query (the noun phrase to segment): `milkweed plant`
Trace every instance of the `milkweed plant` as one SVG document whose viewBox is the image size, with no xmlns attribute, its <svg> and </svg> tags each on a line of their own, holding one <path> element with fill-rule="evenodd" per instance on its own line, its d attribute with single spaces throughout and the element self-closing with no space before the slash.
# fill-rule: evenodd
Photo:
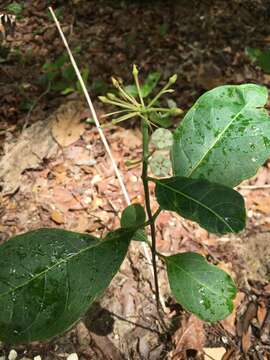
<svg viewBox="0 0 270 360">
<path fill-rule="evenodd" d="M 0 246 L 0 340 L 9 344 L 27 343 L 38 340 L 46 340 L 64 332 L 80 319 L 95 300 L 103 294 L 124 261 L 131 241 L 145 241 L 151 249 L 154 274 L 156 303 L 159 309 L 157 258 L 163 263 L 166 269 L 172 295 L 184 308 L 206 322 L 213 323 L 225 318 L 232 312 L 236 289 L 234 282 L 226 272 L 208 262 L 202 255 L 190 251 L 170 256 L 161 255 L 156 248 L 156 221 L 161 211 L 172 211 L 184 218 L 196 222 L 210 233 L 217 234 L 236 233 L 245 228 L 246 215 L 244 199 L 234 188 L 242 181 L 254 175 L 270 154 L 270 126 L 269 115 L 264 107 L 268 97 L 267 88 L 253 84 L 219 86 L 203 94 L 186 113 L 174 132 L 170 131 L 173 116 L 177 118 L 182 112 L 172 100 L 163 101 L 173 92 L 172 87 L 178 78 L 174 74 L 160 91 L 154 93 L 160 77 L 160 73 L 151 73 L 144 83 L 140 84 L 137 67 L 133 66 L 134 85 L 125 86 L 119 81 L 113 78 L 114 91 L 100 98 L 103 103 L 117 107 L 115 111 L 107 114 L 106 118 L 112 117 L 111 123 L 117 124 L 132 118 L 140 123 L 142 135 L 141 175 L 145 204 L 131 204 L 122 212 L 120 228 L 113 230 L 102 238 L 57 228 L 44 228 L 24 233 L 13 237 Z M 154 183 L 158 208 L 153 211 L 148 183 Z M 149 149 L 154 144 L 155 152 Z M 151 242 L 147 239 L 150 232 Z"/>
</svg>

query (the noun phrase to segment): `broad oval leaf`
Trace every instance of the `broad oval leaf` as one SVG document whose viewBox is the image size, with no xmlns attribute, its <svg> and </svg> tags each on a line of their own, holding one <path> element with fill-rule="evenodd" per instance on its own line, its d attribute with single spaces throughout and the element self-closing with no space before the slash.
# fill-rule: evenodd
<svg viewBox="0 0 270 360">
<path fill-rule="evenodd" d="M 86 311 L 94 300 L 103 293 L 118 270 L 125 257 L 133 232 L 122 230 L 111 233 L 107 240 L 102 241 L 92 236 L 58 229 L 40 229 L 16 236 L 0 246 L 0 340 L 10 344 L 27 343 L 36 340 L 43 340 L 48 339 L 63 332 L 73 325 Z"/>
<path fill-rule="evenodd" d="M 210 182 L 203 179 L 193 179 L 181 177 L 173 177 L 160 180 L 156 179 L 152 180 L 156 183 L 156 194 L 157 200 L 162 209 L 176 212 L 183 217 L 195 221 L 208 231 L 214 233 L 221 234 L 240 231 L 244 228 L 246 216 L 244 201 L 243 197 L 236 191 L 226 186 Z"/>
<path fill-rule="evenodd" d="M 132 239 L 133 241 L 146 242 L 147 242 L 147 235 L 144 229 L 141 228 L 137 230 L 136 231 L 133 236 Z"/>
<path fill-rule="evenodd" d="M 127 207 L 124 210 L 121 217 L 121 227 L 124 228 L 137 228 L 143 225 L 146 219 L 146 215 L 143 207 L 139 204 L 132 204 Z"/>
<path fill-rule="evenodd" d="M 166 257 L 164 258 L 166 263 L 167 270 L 171 291 L 179 303 L 187 310 L 191 312 L 203 320 L 209 322 L 215 322 L 223 319 L 229 315 L 233 309 L 233 300 L 236 295 L 236 288 L 232 279 L 227 273 L 215 266 L 208 263 L 203 256 L 196 253 L 189 252 Z"/>
<path fill-rule="evenodd" d="M 254 175 L 270 154 L 270 120 L 267 111 L 263 108 L 267 101 L 267 88 L 252 84 L 230 86 L 230 85 L 217 87 L 201 96 L 187 113 L 174 134 L 174 144 L 172 150 L 172 163 L 174 174 L 176 175 L 194 178 L 202 178 L 232 187 L 238 185 L 241 181 Z"/>
</svg>

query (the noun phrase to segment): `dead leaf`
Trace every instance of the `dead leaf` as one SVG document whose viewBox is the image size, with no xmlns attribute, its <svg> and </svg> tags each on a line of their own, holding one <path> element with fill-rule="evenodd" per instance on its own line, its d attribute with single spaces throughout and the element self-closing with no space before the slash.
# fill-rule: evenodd
<svg viewBox="0 0 270 360">
<path fill-rule="evenodd" d="M 51 212 L 50 216 L 53 221 L 58 224 L 63 224 L 65 221 L 64 217 L 62 213 L 56 210 L 55 210 Z"/>
<path fill-rule="evenodd" d="M 257 318 L 260 326 L 261 328 L 263 324 L 267 314 L 267 307 L 266 305 L 262 300 L 259 304 L 257 311 Z"/>
<path fill-rule="evenodd" d="M 204 64 L 200 64 L 198 68 L 197 77 L 196 81 L 198 85 L 202 87 L 207 90 L 209 90 L 224 83 L 224 79 L 225 80 L 220 68 L 213 63 L 208 63 Z"/>
<path fill-rule="evenodd" d="M 190 349 L 196 350 L 198 353 L 202 353 L 205 340 L 205 333 L 203 325 L 203 321 L 192 315 L 187 319 L 183 319 L 178 330 L 174 334 L 173 340 L 175 344 L 175 348 L 171 354 L 171 359 L 175 360 L 179 358 L 177 356 L 186 351 Z"/>
<path fill-rule="evenodd" d="M 83 322 L 81 321 L 77 324 L 76 328 L 77 332 L 77 336 L 79 345 L 83 348 L 88 347 L 91 341 L 91 337 L 87 328 Z"/>
<path fill-rule="evenodd" d="M 233 335 L 236 335 L 236 329 L 235 325 L 236 319 L 237 309 L 243 300 L 245 296 L 246 295 L 242 292 L 240 290 L 237 294 L 237 295 L 233 302 L 234 304 L 234 308 L 232 313 L 227 317 L 223 320 L 222 319 L 221 323 L 224 329 L 228 332 Z"/>
<path fill-rule="evenodd" d="M 73 195 L 70 191 L 60 186 L 55 186 L 53 190 L 53 199 L 54 203 L 58 209 L 64 212 L 68 211 L 69 210 L 77 210 L 82 209 L 82 205 L 80 203 Z"/>
<path fill-rule="evenodd" d="M 270 214 L 270 205 L 269 198 L 267 197 L 261 197 L 259 201 L 254 204 L 254 208 L 258 211 L 259 211 L 265 214 Z"/>
<path fill-rule="evenodd" d="M 250 302 L 248 305 L 247 309 L 242 317 L 238 322 L 237 326 L 237 330 L 238 336 L 241 336 L 247 333 L 250 326 L 251 320 L 257 316 L 257 304 L 253 303 L 255 302 Z"/>
<path fill-rule="evenodd" d="M 23 132 L 14 144 L 6 146 L 5 150 L 5 154 L 0 161 L 0 177 L 3 188 L 2 192 L 6 195 L 14 193 L 20 185 L 21 179 L 21 175 L 25 170 L 38 168 L 44 159 L 48 159 L 54 155 L 55 155 L 58 147 L 51 134 L 50 119 L 46 121 L 40 121 L 34 124 Z"/>
<path fill-rule="evenodd" d="M 244 333 L 243 333 L 241 341 L 242 349 L 245 354 L 247 353 L 251 345 L 251 326 L 249 326 L 247 331 Z"/>
<path fill-rule="evenodd" d="M 58 110 L 52 124 L 52 133 L 53 137 L 61 147 L 66 147 L 78 140 L 85 130 L 85 123 L 81 121 L 83 120 L 82 114 L 83 110 L 81 102 L 76 101 L 70 102 L 61 106 Z"/>
<path fill-rule="evenodd" d="M 226 349 L 222 347 L 217 347 L 219 348 L 203 348 L 203 349 L 205 356 L 205 360 L 210 360 L 208 359 L 215 360 L 221 360 L 223 359 L 223 355 L 226 353 Z"/>
</svg>

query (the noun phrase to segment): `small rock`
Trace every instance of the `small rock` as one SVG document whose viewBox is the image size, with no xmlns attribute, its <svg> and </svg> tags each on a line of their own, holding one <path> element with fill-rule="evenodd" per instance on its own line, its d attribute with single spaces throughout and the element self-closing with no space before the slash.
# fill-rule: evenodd
<svg viewBox="0 0 270 360">
<path fill-rule="evenodd" d="M 36 356 L 35 355 L 34 360 L 42 360 L 42 359 L 40 355 Z"/>
<path fill-rule="evenodd" d="M 70 354 L 67 358 L 67 360 L 78 360 L 78 355 L 75 353 Z"/>
<path fill-rule="evenodd" d="M 13 349 L 12 349 L 9 354 L 8 356 L 8 360 L 16 360 L 18 355 L 16 351 Z"/>
</svg>

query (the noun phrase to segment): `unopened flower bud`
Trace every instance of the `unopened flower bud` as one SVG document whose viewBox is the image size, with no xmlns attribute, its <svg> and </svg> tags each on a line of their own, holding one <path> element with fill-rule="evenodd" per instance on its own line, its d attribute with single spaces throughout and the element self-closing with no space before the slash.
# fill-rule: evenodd
<svg viewBox="0 0 270 360">
<path fill-rule="evenodd" d="M 111 93 L 107 93 L 107 98 L 111 100 L 116 100 L 116 98 L 115 94 Z"/>
<path fill-rule="evenodd" d="M 171 110 L 171 114 L 174 115 L 174 116 L 179 115 L 183 113 L 183 110 L 179 108 L 174 108 L 172 109 Z"/>
<path fill-rule="evenodd" d="M 136 76 L 138 75 L 138 69 L 136 65 L 134 63 L 133 68 L 133 75 Z"/>
<path fill-rule="evenodd" d="M 104 96 L 100 96 L 98 97 L 101 102 L 106 103 L 108 102 L 108 99 Z"/>
<path fill-rule="evenodd" d="M 177 78 L 177 74 L 175 74 L 169 78 L 169 82 L 170 84 L 174 84 L 176 82 Z"/>
<path fill-rule="evenodd" d="M 120 86 L 119 82 L 113 77 L 111 78 L 112 80 L 113 86 L 115 86 L 117 88 L 121 87 Z"/>
</svg>

